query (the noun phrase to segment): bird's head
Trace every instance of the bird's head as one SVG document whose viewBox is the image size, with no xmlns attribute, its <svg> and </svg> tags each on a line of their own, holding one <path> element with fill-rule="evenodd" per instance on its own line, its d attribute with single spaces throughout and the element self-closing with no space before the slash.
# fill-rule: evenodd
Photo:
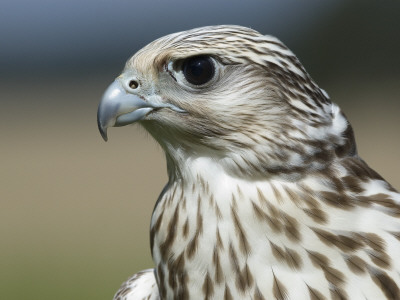
<svg viewBox="0 0 400 300">
<path fill-rule="evenodd" d="M 210 26 L 168 35 L 149 44 L 129 59 L 122 73 L 111 85 L 105 93 L 98 110 L 98 125 L 103 138 L 107 140 L 107 127 L 120 126 L 138 122 L 158 141 L 165 151 L 170 164 L 178 165 L 193 157 L 211 157 L 233 173 L 250 174 L 295 174 L 305 169 L 318 169 L 339 152 L 355 152 L 351 128 L 338 107 L 330 102 L 325 92 L 315 84 L 292 52 L 276 38 L 262 35 L 254 30 L 237 26 Z"/>
</svg>

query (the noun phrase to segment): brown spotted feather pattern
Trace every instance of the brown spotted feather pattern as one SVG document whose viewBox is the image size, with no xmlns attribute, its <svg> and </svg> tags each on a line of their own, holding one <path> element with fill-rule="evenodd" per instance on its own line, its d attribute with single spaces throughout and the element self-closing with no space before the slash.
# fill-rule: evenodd
<svg viewBox="0 0 400 300">
<path fill-rule="evenodd" d="M 301 299 L 400 299 L 400 194 L 358 156 L 352 128 L 341 110 L 311 78 L 293 53 L 275 37 L 262 35 L 254 30 L 237 26 L 210 26 L 173 34 L 154 41 L 135 54 L 127 63 L 120 80 L 135 78 L 139 86 L 132 92 L 146 101 L 157 101 L 180 108 L 184 113 L 165 108 L 152 111 L 139 122 L 160 144 L 166 155 L 169 180 L 155 206 L 151 222 L 151 249 L 155 265 L 155 270 L 138 273 L 125 283 L 114 300 L 155 299 Z M 212 58 L 215 69 L 214 78 L 206 84 L 195 86 L 187 82 L 179 66 L 187 57 L 205 55 Z"/>
</svg>

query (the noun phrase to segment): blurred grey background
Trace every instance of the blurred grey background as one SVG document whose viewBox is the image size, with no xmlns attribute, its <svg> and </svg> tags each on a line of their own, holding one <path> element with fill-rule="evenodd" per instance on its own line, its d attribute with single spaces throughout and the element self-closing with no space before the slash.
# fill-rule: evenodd
<svg viewBox="0 0 400 300">
<path fill-rule="evenodd" d="M 277 36 L 295 52 L 313 78 L 343 108 L 354 127 L 361 156 L 396 187 L 400 187 L 398 171 L 400 164 L 400 1 L 335 0 L 279 1 L 256 0 L 250 1 L 226 0 L 180 1 L 86 0 L 53 1 L 47 0 L 2 0 L 0 12 L 0 127 L 1 133 L 0 206 L 0 299 L 111 299 L 121 282 L 134 272 L 152 266 L 148 236 L 151 212 L 158 194 L 166 181 L 165 163 L 160 149 L 138 125 L 109 131 L 110 142 L 104 143 L 97 131 L 96 118 L 97 104 L 104 90 L 121 71 L 126 60 L 147 43 L 163 35 L 204 25 L 235 24 L 251 27 L 263 33 Z"/>
</svg>

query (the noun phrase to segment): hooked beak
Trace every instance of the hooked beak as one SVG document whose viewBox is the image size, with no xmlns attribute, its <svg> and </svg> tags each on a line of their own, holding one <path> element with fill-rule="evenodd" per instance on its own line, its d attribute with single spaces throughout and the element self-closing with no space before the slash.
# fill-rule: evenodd
<svg viewBox="0 0 400 300">
<path fill-rule="evenodd" d="M 107 127 L 117 127 L 127 125 L 141 120 L 145 118 L 147 114 L 156 109 L 167 107 L 178 112 L 184 112 L 183 110 L 171 104 L 157 103 L 152 103 L 142 99 L 138 96 L 127 92 L 127 91 L 123 86 L 121 81 L 117 78 L 106 90 L 102 98 L 98 108 L 97 119 L 98 127 L 101 135 L 106 142 L 108 140 L 107 133 Z"/>
</svg>

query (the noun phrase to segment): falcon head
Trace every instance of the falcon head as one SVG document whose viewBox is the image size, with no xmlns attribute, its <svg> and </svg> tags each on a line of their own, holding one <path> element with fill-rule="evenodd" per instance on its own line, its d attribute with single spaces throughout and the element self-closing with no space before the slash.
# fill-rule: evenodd
<svg viewBox="0 0 400 300">
<path fill-rule="evenodd" d="M 166 153 L 169 171 L 178 174 L 180 169 L 188 160 L 200 157 L 207 157 L 219 163 L 229 173 L 262 176 L 281 174 L 290 176 L 322 168 L 336 157 L 355 154 L 355 145 L 351 128 L 338 107 L 329 100 L 327 94 L 316 85 L 295 56 L 283 43 L 271 36 L 265 36 L 252 29 L 238 26 L 209 26 L 168 35 L 149 44 L 129 59 L 122 73 L 111 85 L 105 93 L 98 108 L 98 126 L 103 138 L 107 141 L 107 128 L 139 122 L 159 143 Z"/>
</svg>

